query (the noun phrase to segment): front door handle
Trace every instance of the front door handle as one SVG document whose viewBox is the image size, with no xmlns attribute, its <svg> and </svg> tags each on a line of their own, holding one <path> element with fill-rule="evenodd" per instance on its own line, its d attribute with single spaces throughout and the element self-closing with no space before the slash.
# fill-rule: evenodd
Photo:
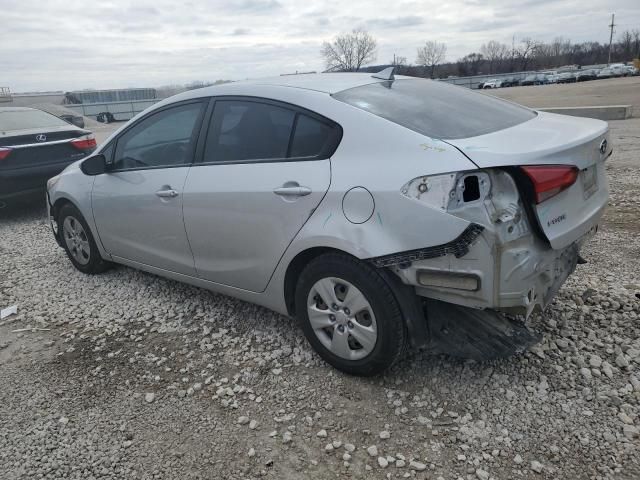
<svg viewBox="0 0 640 480">
<path fill-rule="evenodd" d="M 285 186 L 279 187 L 273 190 L 276 195 L 285 196 L 305 196 L 311 194 L 312 190 L 308 187 L 296 185 L 297 186 Z"/>
<path fill-rule="evenodd" d="M 156 191 L 156 195 L 159 197 L 166 198 L 174 198 L 178 196 L 178 192 L 176 190 L 170 189 L 165 189 L 167 190 L 162 190 Z"/>
</svg>

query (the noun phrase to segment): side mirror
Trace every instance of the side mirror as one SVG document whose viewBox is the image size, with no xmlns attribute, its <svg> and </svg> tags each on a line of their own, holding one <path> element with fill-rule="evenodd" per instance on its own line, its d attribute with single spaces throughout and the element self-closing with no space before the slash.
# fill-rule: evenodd
<svg viewBox="0 0 640 480">
<path fill-rule="evenodd" d="M 100 154 L 89 157 L 81 163 L 80 168 L 83 173 L 87 175 L 93 176 L 102 174 L 108 171 L 108 167 L 105 156 Z"/>
</svg>

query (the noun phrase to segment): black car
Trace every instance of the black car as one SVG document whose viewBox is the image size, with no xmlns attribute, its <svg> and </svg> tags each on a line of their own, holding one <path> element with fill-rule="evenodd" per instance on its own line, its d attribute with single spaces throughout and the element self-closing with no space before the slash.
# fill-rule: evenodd
<svg viewBox="0 0 640 480">
<path fill-rule="evenodd" d="M 520 80 L 519 85 L 522 86 L 538 85 L 539 83 L 538 76 L 534 74 L 532 75 L 527 75 L 524 79 Z"/>
<path fill-rule="evenodd" d="M 594 80 L 597 78 L 597 72 L 598 71 L 589 69 L 587 70 L 581 70 L 576 73 L 576 82 L 580 82 Z"/>
<path fill-rule="evenodd" d="M 89 131 L 68 123 L 63 120 L 41 110 L 21 107 L 1 107 L 0 112 L 0 201 L 33 193 L 44 192 L 47 180 L 61 172 L 69 164 L 88 155 L 96 149 L 96 141 L 94 135 Z"/>
<path fill-rule="evenodd" d="M 513 77 L 508 77 L 508 79 L 504 82 L 503 83 L 503 87 L 506 86 L 510 87 L 519 86 L 520 84 L 520 78 L 516 76 L 511 76 Z"/>
<path fill-rule="evenodd" d="M 575 73 L 571 72 L 564 72 L 559 74 L 558 78 L 557 83 L 561 84 L 570 83 L 575 83 L 577 78 Z"/>
</svg>

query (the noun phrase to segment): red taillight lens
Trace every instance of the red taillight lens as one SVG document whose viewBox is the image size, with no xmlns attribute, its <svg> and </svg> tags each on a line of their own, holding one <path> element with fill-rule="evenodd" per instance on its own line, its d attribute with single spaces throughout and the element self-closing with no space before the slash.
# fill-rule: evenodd
<svg viewBox="0 0 640 480">
<path fill-rule="evenodd" d="M 96 147 L 97 143 L 93 134 L 89 134 L 75 139 L 70 142 L 73 146 L 80 150 L 88 150 Z"/>
<path fill-rule="evenodd" d="M 3 160 L 11 153 L 12 149 L 10 148 L 4 147 L 0 147 L 0 160 Z"/>
<path fill-rule="evenodd" d="M 579 171 L 577 167 L 566 165 L 538 165 L 534 166 L 525 166 L 521 167 L 530 179 L 533 185 L 535 194 L 535 199 L 538 204 L 556 195 L 574 184 L 578 176 Z"/>
</svg>

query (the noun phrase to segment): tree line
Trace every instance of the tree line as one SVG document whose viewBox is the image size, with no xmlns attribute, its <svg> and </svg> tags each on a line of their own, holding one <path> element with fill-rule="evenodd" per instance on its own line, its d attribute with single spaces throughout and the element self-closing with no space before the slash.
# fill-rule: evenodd
<svg viewBox="0 0 640 480">
<path fill-rule="evenodd" d="M 470 53 L 454 61 L 446 62 L 447 47 L 445 43 L 434 41 L 429 41 L 417 48 L 415 64 L 409 63 L 405 57 L 395 55 L 386 65 L 396 66 L 398 74 L 435 78 L 440 77 L 505 73 L 549 69 L 570 65 L 578 65 L 607 64 L 609 57 L 609 45 L 594 41 L 575 43 L 565 37 L 556 37 L 550 43 L 528 38 L 524 38 L 508 44 L 493 40 L 481 45 L 479 51 Z M 331 41 L 323 43 L 321 50 L 327 71 L 360 71 L 377 60 L 377 40 L 365 30 L 356 29 L 351 32 L 337 36 Z M 611 46 L 611 62 L 627 62 L 640 57 L 640 29 L 622 32 Z"/>
</svg>

